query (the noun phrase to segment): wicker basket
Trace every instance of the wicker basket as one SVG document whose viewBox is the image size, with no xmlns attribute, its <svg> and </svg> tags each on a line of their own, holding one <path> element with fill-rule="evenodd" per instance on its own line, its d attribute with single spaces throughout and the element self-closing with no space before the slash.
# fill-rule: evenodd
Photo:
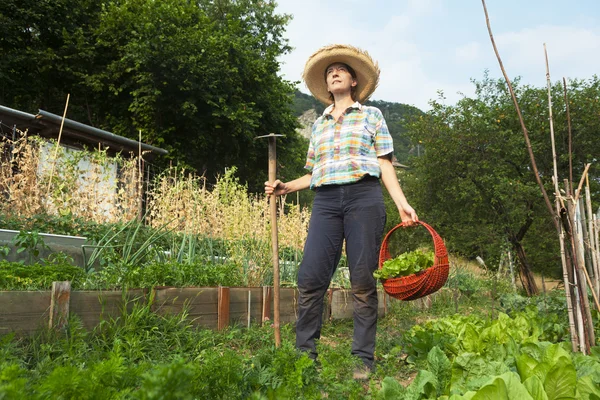
<svg viewBox="0 0 600 400">
<path fill-rule="evenodd" d="M 448 277 L 449 268 L 448 255 L 447 251 L 442 239 L 432 227 L 421 221 L 417 222 L 429 231 L 433 239 L 434 245 L 434 265 L 424 270 L 408 276 L 387 279 L 382 281 L 384 289 L 389 295 L 400 300 L 414 300 L 425 296 L 435 292 L 441 288 L 445 283 Z M 405 228 L 405 224 L 401 223 L 389 231 L 382 242 L 379 258 L 379 269 L 383 268 L 383 263 L 387 260 L 391 258 L 388 247 L 388 243 L 392 233 L 400 228 Z"/>
</svg>

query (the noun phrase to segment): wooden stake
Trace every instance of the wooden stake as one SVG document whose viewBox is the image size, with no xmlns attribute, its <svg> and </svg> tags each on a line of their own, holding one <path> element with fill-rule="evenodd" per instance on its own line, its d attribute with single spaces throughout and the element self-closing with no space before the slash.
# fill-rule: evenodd
<svg viewBox="0 0 600 400">
<path fill-rule="evenodd" d="M 269 200 L 270 204 L 272 246 L 273 268 L 274 311 L 274 323 L 275 345 L 277 348 L 281 346 L 280 325 L 280 308 L 279 304 L 280 300 L 280 294 L 279 287 L 280 275 L 278 248 L 277 206 L 277 198 L 275 195 L 271 195 Z M 275 138 L 269 139 L 270 143 L 269 148 L 269 181 L 273 183 L 276 179 L 276 161 Z"/>
<path fill-rule="evenodd" d="M 577 204 L 584 181 L 587 177 L 588 171 L 591 165 L 591 163 L 586 164 L 586 165 L 579 184 L 576 192 L 575 193 L 575 197 L 573 201 L 575 205 L 576 204 Z"/>
<path fill-rule="evenodd" d="M 262 307 L 261 320 L 263 324 L 267 321 L 270 320 L 270 312 L 271 292 L 271 288 L 267 286 L 263 286 L 262 289 Z"/>
<path fill-rule="evenodd" d="M 589 354 L 589 346 L 595 344 L 595 337 L 593 324 L 587 294 L 584 272 L 585 267 L 582 253 L 578 250 L 579 236 L 574 226 L 575 218 L 575 207 L 576 203 L 567 202 L 569 211 L 571 244 L 573 257 L 573 263 L 575 269 L 580 300 L 581 314 L 584 319 L 585 335 L 580 338 L 585 339 L 585 354 Z"/>
<path fill-rule="evenodd" d="M 579 341 L 577 331 L 575 326 L 575 322 L 573 302 L 571 295 L 572 290 L 571 285 L 569 278 L 568 269 L 566 258 L 565 249 L 565 235 L 564 230 L 560 227 L 559 237 L 561 258 L 561 262 L 563 267 L 563 281 L 565 288 L 565 293 L 567 302 L 567 306 L 569 323 L 569 329 L 572 341 L 572 348 L 573 352 L 577 352 L 578 344 Z"/>
<path fill-rule="evenodd" d="M 579 344 L 579 348 L 582 354 L 587 355 L 588 353 L 586 345 L 586 337 L 583 319 L 581 303 L 580 299 L 581 299 L 580 293 L 577 283 L 577 277 L 576 279 L 577 274 L 574 274 L 575 284 L 576 311 L 577 315 L 578 329 Z"/>
<path fill-rule="evenodd" d="M 567 243 L 571 244 L 571 227 L 566 202 L 560 210 L 561 224 L 561 256 L 566 264 L 566 271 L 563 271 L 564 275 L 565 288 L 567 296 L 567 305 L 571 307 L 567 309 L 572 311 L 569 315 L 570 325 L 571 331 L 572 343 L 574 352 L 581 351 L 585 354 L 585 337 L 582 332 L 582 325 L 576 276 L 575 269 L 576 260 L 572 253 L 571 248 Z M 570 182 L 566 178 L 564 181 L 565 192 L 568 198 L 571 196 Z"/>
<path fill-rule="evenodd" d="M 485 15 L 488 30 L 492 45 L 500 66 L 502 72 L 506 81 L 514 104 L 517 112 L 522 130 L 524 135 L 531 164 L 536 180 L 541 191 L 547 208 L 553 218 L 553 222 L 557 231 L 558 231 L 558 217 L 555 213 L 540 177 L 528 134 L 519 105 L 510 80 L 505 70 L 494 39 L 491 28 L 485 0 L 482 0 L 483 7 Z"/>
<path fill-rule="evenodd" d="M 52 285 L 50 312 L 49 325 L 50 329 L 54 329 L 59 330 L 68 324 L 71 285 L 69 281 L 62 281 L 60 282 L 53 282 Z"/>
<path fill-rule="evenodd" d="M 51 187 L 52 180 L 59 148 L 63 129 L 64 123 L 66 116 L 67 111 L 70 97 L 70 92 L 67 96 L 66 102 L 63 115 L 61 122 L 57 143 L 55 149 L 53 160 L 51 168 L 50 177 L 47 188 L 47 195 L 49 195 Z"/>
<path fill-rule="evenodd" d="M 577 350 L 578 340 L 573 311 L 573 304 L 571 296 L 571 290 L 565 253 L 565 249 L 564 240 L 565 242 L 564 232 L 561 224 L 557 224 L 561 255 L 561 261 L 563 272 L 563 279 L 565 287 L 565 292 L 567 303 L 570 333 L 572 338 L 572 348 L 575 353 Z M 546 68 L 546 74 L 548 98 L 549 116 L 551 140 L 553 160 L 553 179 L 555 194 L 555 198 L 556 216 L 560 215 L 561 209 L 561 196 L 558 183 L 557 160 L 553 122 L 552 102 L 551 89 L 551 83 L 548 58 L 546 45 L 544 42 L 544 49 Z"/>
<path fill-rule="evenodd" d="M 572 185 L 573 179 L 572 156 L 572 134 L 570 112 L 569 101 L 567 91 L 567 85 L 566 80 L 563 76 L 564 99 L 566 107 L 566 111 L 568 130 L 568 141 L 569 163 L 569 174 L 570 190 L 572 193 L 573 189 Z"/>
<path fill-rule="evenodd" d="M 223 330 L 229 326 L 230 306 L 230 288 L 226 287 L 218 286 L 218 330 Z"/>
<path fill-rule="evenodd" d="M 597 253 L 597 249 L 595 245 L 595 239 L 597 235 L 594 222 L 594 215 L 592 210 L 590 189 L 589 184 L 589 180 L 586 176 L 586 185 L 585 189 L 586 199 L 587 216 L 588 220 L 588 245 L 592 266 L 592 268 L 595 280 L 593 287 L 596 293 L 600 295 L 600 270 L 598 257 Z"/>
<path fill-rule="evenodd" d="M 279 265 L 278 242 L 277 215 L 277 198 L 274 194 L 269 197 L 270 208 L 271 226 L 272 256 L 273 266 L 273 281 L 274 303 L 274 318 L 273 323 L 275 340 L 275 344 L 277 348 L 281 346 L 280 325 L 280 292 L 279 288 L 280 280 L 280 270 Z M 276 179 L 276 169 L 277 165 L 276 158 L 276 137 L 285 136 L 273 133 L 258 138 L 268 138 L 268 172 L 269 182 L 274 182 Z"/>
</svg>

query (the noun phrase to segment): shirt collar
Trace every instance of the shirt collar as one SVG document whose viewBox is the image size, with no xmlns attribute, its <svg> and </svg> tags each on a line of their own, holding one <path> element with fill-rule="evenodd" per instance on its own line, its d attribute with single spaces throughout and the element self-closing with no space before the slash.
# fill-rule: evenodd
<svg viewBox="0 0 600 400">
<path fill-rule="evenodd" d="M 361 111 L 362 111 L 362 104 L 357 101 L 354 103 L 349 107 L 347 108 L 352 109 L 357 109 Z M 333 109 L 334 105 L 335 104 L 332 104 L 326 108 L 323 113 L 323 116 L 330 115 Z"/>
</svg>

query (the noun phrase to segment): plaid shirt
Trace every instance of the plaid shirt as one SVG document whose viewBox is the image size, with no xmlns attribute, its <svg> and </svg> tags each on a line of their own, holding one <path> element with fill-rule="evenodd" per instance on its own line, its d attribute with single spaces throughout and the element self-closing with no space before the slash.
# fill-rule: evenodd
<svg viewBox="0 0 600 400">
<path fill-rule="evenodd" d="M 377 158 L 393 152 L 393 142 L 382 114 L 377 107 L 365 106 L 356 102 L 345 111 L 336 123 L 331 113 L 333 105 L 329 106 L 313 125 L 305 168 L 312 173 L 310 188 L 313 189 L 325 185 L 344 184 L 356 182 L 367 174 L 379 178 L 381 173 Z"/>
</svg>

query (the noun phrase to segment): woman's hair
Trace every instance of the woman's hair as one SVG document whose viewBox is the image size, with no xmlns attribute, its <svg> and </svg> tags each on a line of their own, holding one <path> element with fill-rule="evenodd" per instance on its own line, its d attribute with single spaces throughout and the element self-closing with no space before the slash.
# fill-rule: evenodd
<svg viewBox="0 0 600 400">
<path fill-rule="evenodd" d="M 352 67 L 347 64 L 343 63 L 333 63 L 329 65 L 337 64 L 341 64 L 345 66 L 351 75 L 354 80 L 357 80 L 357 76 L 356 73 Z M 351 97 L 353 101 L 356 101 L 355 95 L 357 86 L 352 86 L 351 89 Z M 330 101 L 334 102 L 334 98 L 333 94 L 329 91 L 329 97 Z M 325 69 L 324 76 L 326 82 L 327 80 L 327 70 L 329 66 Z"/>
</svg>

